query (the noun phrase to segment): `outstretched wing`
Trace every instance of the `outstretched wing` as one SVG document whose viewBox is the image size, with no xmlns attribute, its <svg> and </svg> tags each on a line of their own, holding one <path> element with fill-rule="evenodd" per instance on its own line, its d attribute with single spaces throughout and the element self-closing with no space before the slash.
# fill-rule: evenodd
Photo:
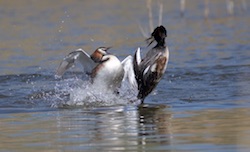
<svg viewBox="0 0 250 152">
<path fill-rule="evenodd" d="M 138 48 L 134 55 L 133 62 L 133 67 L 135 75 L 135 77 L 138 83 L 139 83 L 138 80 L 139 82 L 139 77 L 140 73 L 139 75 L 140 71 L 139 66 L 141 62 L 140 48 Z"/>
<path fill-rule="evenodd" d="M 66 70 L 72 67 L 75 63 L 77 61 L 83 66 L 84 70 L 85 73 L 90 74 L 92 70 L 97 64 L 91 59 L 89 54 L 87 54 L 84 50 L 80 49 L 77 49 L 77 50 L 70 53 L 66 56 L 60 64 L 56 72 L 56 77 L 60 77 L 64 74 Z"/>
<path fill-rule="evenodd" d="M 137 82 L 135 78 L 135 75 L 133 65 L 133 57 L 129 55 L 130 56 L 128 56 L 121 62 L 123 66 L 124 70 L 124 76 L 123 80 L 124 82 L 127 78 L 131 86 L 135 89 L 139 88 L 137 86 Z"/>
</svg>

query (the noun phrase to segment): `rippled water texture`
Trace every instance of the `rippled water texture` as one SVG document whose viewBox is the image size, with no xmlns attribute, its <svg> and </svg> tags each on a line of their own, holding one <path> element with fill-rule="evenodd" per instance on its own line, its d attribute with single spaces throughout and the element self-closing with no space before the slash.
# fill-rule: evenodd
<svg viewBox="0 0 250 152">
<path fill-rule="evenodd" d="M 179 1 L 173 0 L 163 1 L 163 24 L 168 30 L 167 44 L 170 50 L 170 59 L 166 73 L 156 89 L 146 98 L 144 106 L 129 102 L 133 96 L 133 92 L 123 91 L 125 97 L 121 98 L 111 94 L 100 95 L 87 87 L 86 82 L 82 80 L 81 68 L 77 66 L 66 73 L 63 79 L 54 79 L 54 73 L 62 58 L 70 52 L 78 48 L 82 48 L 90 53 L 99 46 L 112 46 L 110 52 L 116 55 L 122 60 L 128 55 L 133 54 L 137 47 L 141 47 L 145 50 L 145 38 L 141 35 L 138 24 L 144 27 L 148 26 L 147 6 L 145 1 L 117 1 L 113 0 L 103 1 L 78 0 L 68 1 L 46 1 L 25 0 L 21 1 L 0 1 L 0 52 L 0 151 L 143 151 L 152 151 L 156 150 L 169 151 L 240 151 L 250 151 L 250 59 L 249 9 L 244 11 L 241 7 L 240 0 L 235 5 L 234 15 L 227 15 L 225 1 L 213 1 L 209 2 L 210 14 L 206 20 L 203 15 L 204 1 L 198 0 L 187 0 L 188 3 L 184 17 L 180 17 L 179 6 Z M 156 27 L 158 12 L 158 2 L 152 6 Z M 91 95 L 86 99 L 82 102 L 82 96 Z"/>
</svg>

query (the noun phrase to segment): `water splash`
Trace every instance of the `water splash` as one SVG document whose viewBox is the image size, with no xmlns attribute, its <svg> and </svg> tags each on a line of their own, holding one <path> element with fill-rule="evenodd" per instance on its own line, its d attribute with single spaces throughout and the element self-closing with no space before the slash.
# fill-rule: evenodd
<svg viewBox="0 0 250 152">
<path fill-rule="evenodd" d="M 102 87 L 102 85 L 94 85 L 92 84 L 88 81 L 84 81 L 78 78 L 69 78 L 71 79 L 66 79 L 59 81 L 58 82 L 55 87 L 55 98 L 57 98 L 57 100 L 51 105 L 54 107 L 58 107 L 79 106 L 89 107 L 104 106 L 123 105 L 134 104 L 138 104 L 139 102 L 136 97 L 137 91 L 133 90 L 129 85 L 127 81 L 123 81 L 121 88 L 118 89 L 117 93 L 114 92 L 110 90 L 108 90 Z"/>
</svg>

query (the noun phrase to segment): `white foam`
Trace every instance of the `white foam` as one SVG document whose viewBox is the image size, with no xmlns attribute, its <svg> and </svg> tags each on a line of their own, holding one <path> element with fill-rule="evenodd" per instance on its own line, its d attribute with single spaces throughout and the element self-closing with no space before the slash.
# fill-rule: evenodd
<svg viewBox="0 0 250 152">
<path fill-rule="evenodd" d="M 67 79 L 59 81 L 56 85 L 55 87 L 56 93 L 56 97 L 60 100 L 56 102 L 53 106 L 89 106 L 93 107 L 98 106 L 106 106 L 119 105 L 138 104 L 139 102 L 136 97 L 137 92 L 130 87 L 127 81 L 123 81 L 121 88 L 117 89 L 119 93 L 115 93 L 112 91 L 103 88 L 101 84 L 96 85 L 92 85 L 89 81 L 82 81 L 81 79 L 75 78 L 70 78 L 72 79 Z"/>
</svg>

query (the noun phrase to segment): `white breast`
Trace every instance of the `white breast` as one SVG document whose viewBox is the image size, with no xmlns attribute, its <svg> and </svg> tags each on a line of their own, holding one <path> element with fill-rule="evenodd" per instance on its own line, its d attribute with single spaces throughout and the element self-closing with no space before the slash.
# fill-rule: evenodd
<svg viewBox="0 0 250 152">
<path fill-rule="evenodd" d="M 114 91 L 115 90 L 119 87 L 120 87 L 124 74 L 124 70 L 122 65 L 118 58 L 112 55 L 107 55 L 103 57 L 103 60 L 108 59 L 108 60 L 104 62 L 102 66 L 95 77 L 93 83 L 93 85 L 97 85 L 98 88 L 112 90 Z"/>
</svg>

